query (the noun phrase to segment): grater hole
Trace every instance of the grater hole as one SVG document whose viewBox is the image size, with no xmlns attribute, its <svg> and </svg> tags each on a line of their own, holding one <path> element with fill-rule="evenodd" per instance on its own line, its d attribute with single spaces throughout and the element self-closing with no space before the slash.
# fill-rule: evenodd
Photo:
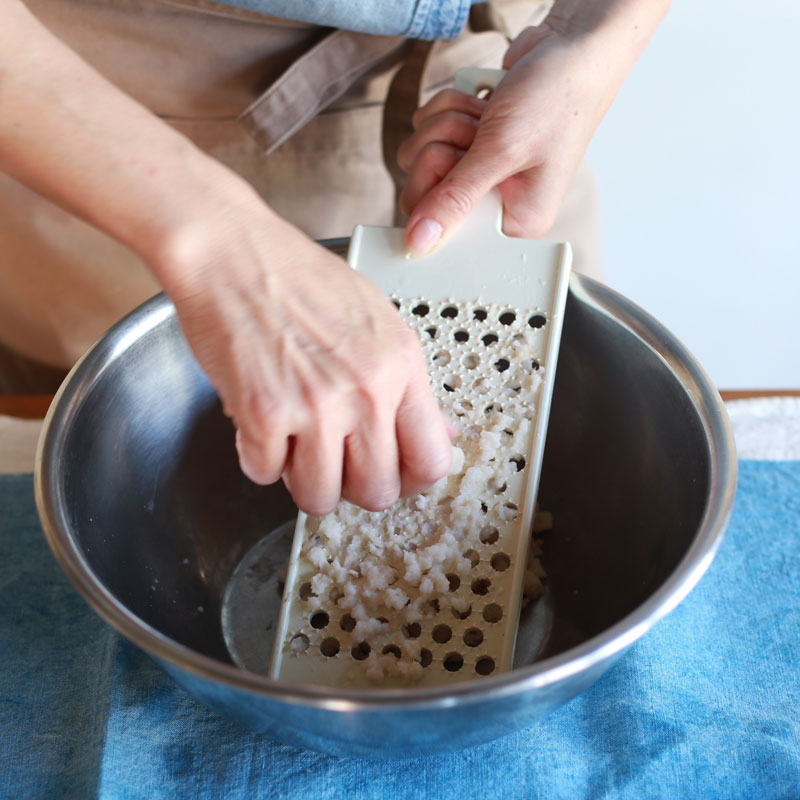
<svg viewBox="0 0 800 800">
<path fill-rule="evenodd" d="M 461 417 L 465 416 L 468 412 L 473 410 L 473 404 L 468 400 L 462 399 L 453 404 L 453 412 L 456 416 Z"/>
<path fill-rule="evenodd" d="M 542 315 L 538 314 L 531 316 L 528 320 L 528 325 L 533 328 L 536 329 L 542 328 L 546 323 L 546 318 Z"/>
<path fill-rule="evenodd" d="M 427 315 L 430 311 L 429 305 L 421 303 L 412 308 L 412 314 L 422 317 Z"/>
<path fill-rule="evenodd" d="M 291 650 L 296 653 L 303 653 L 307 651 L 310 643 L 309 637 L 304 634 L 299 634 L 290 639 L 289 645 Z"/>
<path fill-rule="evenodd" d="M 443 383 L 443 387 L 447 392 L 452 392 L 461 387 L 462 383 L 462 379 L 457 375 L 453 374 L 448 377 Z"/>
<path fill-rule="evenodd" d="M 442 350 L 434 354 L 432 361 L 434 365 L 440 367 L 445 366 L 450 363 L 451 357 L 450 353 L 444 350 Z"/>
<path fill-rule="evenodd" d="M 422 648 L 420 651 L 419 661 L 422 667 L 425 668 L 429 666 L 432 662 L 432 652 L 426 648 Z"/>
<path fill-rule="evenodd" d="M 506 358 L 502 358 L 495 361 L 493 365 L 496 370 L 501 373 L 509 369 L 510 363 Z"/>
<path fill-rule="evenodd" d="M 472 567 L 476 567 L 480 560 L 480 556 L 478 552 L 473 549 L 466 550 L 463 555 L 470 561 Z"/>
<path fill-rule="evenodd" d="M 509 311 L 501 313 L 499 317 L 499 321 L 502 325 L 507 326 L 511 325 L 515 322 L 516 318 L 516 313 Z"/>
<path fill-rule="evenodd" d="M 432 638 L 436 643 L 443 644 L 450 640 L 452 636 L 452 629 L 447 625 L 442 624 L 435 626 L 432 632 Z"/>
<path fill-rule="evenodd" d="M 453 335 L 454 340 L 458 343 L 463 343 L 469 341 L 469 333 L 465 330 L 457 330 Z"/>
<path fill-rule="evenodd" d="M 440 316 L 447 319 L 451 319 L 455 318 L 458 314 L 458 309 L 453 306 L 448 305 L 443 308 L 440 313 Z"/>
<path fill-rule="evenodd" d="M 395 306 L 399 311 L 401 308 L 401 304 L 399 300 L 392 298 L 391 302 L 395 305 Z"/>
<path fill-rule="evenodd" d="M 496 334 L 492 333 L 488 333 L 481 337 L 481 340 L 484 345 L 488 347 L 498 342 L 499 338 Z"/>
<path fill-rule="evenodd" d="M 501 606 L 495 603 L 491 603 L 486 606 L 483 611 L 483 617 L 486 622 L 493 623 L 499 622 L 503 616 L 503 610 Z"/>
<path fill-rule="evenodd" d="M 309 621 L 312 627 L 318 630 L 325 628 L 329 623 L 330 619 L 328 614 L 322 610 L 312 615 Z"/>
<path fill-rule="evenodd" d="M 382 655 L 394 655 L 398 659 L 400 659 L 402 655 L 400 647 L 395 644 L 389 644 L 382 649 Z"/>
<path fill-rule="evenodd" d="M 298 592 L 300 599 L 304 601 L 308 600 L 311 596 L 315 596 L 312 590 L 311 583 L 307 582 L 301 585 Z"/>
<path fill-rule="evenodd" d="M 526 465 L 526 460 L 524 456 L 520 455 L 515 455 L 510 458 L 509 462 L 514 464 L 516 468 L 517 472 L 522 471 Z"/>
<path fill-rule="evenodd" d="M 502 482 L 496 479 L 491 479 L 489 482 L 489 488 L 497 495 L 505 493 L 507 489 L 507 482 L 503 481 Z"/>
<path fill-rule="evenodd" d="M 476 380 L 473 384 L 473 389 L 476 393 L 480 395 L 487 394 L 491 389 L 491 385 L 489 381 L 485 378 L 481 377 Z"/>
<path fill-rule="evenodd" d="M 474 627 L 464 631 L 463 640 L 466 645 L 470 647 L 475 647 L 479 645 L 483 642 L 484 637 L 483 632 L 479 629 Z"/>
<path fill-rule="evenodd" d="M 503 412 L 503 408 L 499 404 L 493 403 L 484 408 L 484 413 L 488 415 L 494 411 L 501 413 Z"/>
<path fill-rule="evenodd" d="M 430 327 L 425 329 L 425 333 L 427 334 L 430 339 L 432 339 L 436 338 L 437 332 L 437 328 L 434 327 Z"/>
<path fill-rule="evenodd" d="M 505 521 L 511 521 L 518 516 L 518 506 L 512 502 L 505 502 L 499 510 L 499 516 Z"/>
<path fill-rule="evenodd" d="M 452 611 L 455 618 L 462 620 L 467 618 L 471 615 L 472 609 L 471 604 L 461 608 L 453 606 Z"/>
<path fill-rule="evenodd" d="M 351 655 L 354 660 L 361 661 L 365 660 L 369 655 L 371 651 L 370 645 L 366 642 L 361 642 L 351 647 Z"/>
<path fill-rule="evenodd" d="M 352 632 L 356 625 L 356 621 L 350 614 L 345 614 L 340 621 L 340 628 L 346 632 Z"/>
<path fill-rule="evenodd" d="M 480 321 L 484 321 L 487 319 L 488 315 L 487 311 L 482 308 L 476 308 L 473 312 L 473 319 Z"/>
<path fill-rule="evenodd" d="M 320 649 L 323 656 L 330 657 L 336 656 L 340 650 L 340 643 L 335 637 L 327 637 L 321 642 Z"/>
<path fill-rule="evenodd" d="M 496 527 L 488 525 L 481 529 L 479 536 L 481 543 L 490 545 L 496 543 L 499 538 L 499 532 Z"/>
<path fill-rule="evenodd" d="M 495 660 L 488 656 L 484 656 L 477 660 L 474 668 L 477 674 L 485 676 L 490 674 L 495 670 Z"/>
<path fill-rule="evenodd" d="M 403 635 L 407 638 L 413 639 L 418 638 L 421 634 L 421 626 L 418 622 L 414 622 L 406 625 L 402 627 L 402 631 Z"/>
<path fill-rule="evenodd" d="M 459 575 L 455 573 L 447 573 L 446 577 L 449 583 L 448 591 L 455 592 L 460 586 L 461 581 Z"/>
<path fill-rule="evenodd" d="M 504 553 L 495 553 L 490 560 L 490 565 L 495 571 L 502 572 L 506 571 L 510 565 L 510 557 Z"/>
<path fill-rule="evenodd" d="M 475 369 L 479 365 L 480 361 L 479 357 L 473 353 L 469 353 L 463 357 L 461 362 L 463 367 L 470 370 Z"/>
<path fill-rule="evenodd" d="M 426 616 L 434 616 L 439 613 L 440 609 L 440 604 L 438 598 L 431 598 L 424 603 L 421 607 L 421 612 Z"/>
<path fill-rule="evenodd" d="M 451 672 L 457 672 L 463 667 L 464 661 L 463 657 L 460 653 L 452 652 L 445 656 L 443 663 L 445 669 Z"/>
<path fill-rule="evenodd" d="M 487 578 L 476 578 L 471 585 L 471 589 L 474 594 L 482 596 L 487 595 L 491 587 L 491 581 Z"/>
<path fill-rule="evenodd" d="M 328 595 L 330 602 L 335 604 L 340 599 L 344 596 L 344 592 L 341 588 L 337 586 L 333 586 L 329 591 Z"/>
</svg>

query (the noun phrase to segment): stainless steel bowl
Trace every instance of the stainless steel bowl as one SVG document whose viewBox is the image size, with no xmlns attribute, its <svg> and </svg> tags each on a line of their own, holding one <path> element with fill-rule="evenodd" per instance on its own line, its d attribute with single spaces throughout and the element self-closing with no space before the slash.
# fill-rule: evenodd
<svg viewBox="0 0 800 800">
<path fill-rule="evenodd" d="M 547 594 L 531 624 L 521 626 L 520 665 L 509 673 L 440 689 L 341 691 L 276 681 L 236 667 L 229 654 L 223 622 L 236 566 L 271 534 L 279 550 L 296 510 L 282 486 L 253 486 L 238 469 L 231 426 L 181 334 L 173 306 L 161 295 L 139 308 L 107 334 L 72 371 L 48 413 L 36 467 L 37 503 L 47 538 L 60 564 L 93 609 L 116 630 L 154 657 L 178 683 L 214 709 L 281 742 L 346 756 L 393 757 L 418 755 L 479 744 L 528 725 L 590 686 L 638 638 L 681 601 L 707 569 L 719 545 L 732 508 L 736 477 L 735 447 L 720 398 L 689 352 L 661 325 L 624 298 L 593 281 L 573 275 L 540 490 L 540 504 L 553 512 L 556 524 L 546 543 Z M 256 644 L 280 598 L 272 591 L 252 630 Z M 261 574 L 264 585 L 276 583 L 274 574 Z"/>
</svg>

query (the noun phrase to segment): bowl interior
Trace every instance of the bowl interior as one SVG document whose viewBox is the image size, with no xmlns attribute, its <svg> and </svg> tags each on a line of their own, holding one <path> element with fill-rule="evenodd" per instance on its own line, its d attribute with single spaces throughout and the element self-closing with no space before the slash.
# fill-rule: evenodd
<svg viewBox="0 0 800 800">
<path fill-rule="evenodd" d="M 296 516 L 296 509 L 283 486 L 257 487 L 238 468 L 232 427 L 180 333 L 177 320 L 167 301 L 159 297 L 127 319 L 119 332 L 100 344 L 72 375 L 71 382 L 82 387 L 65 426 L 56 490 L 62 499 L 69 534 L 101 584 L 135 616 L 176 642 L 220 661 L 232 661 L 223 631 L 225 593 L 237 565 L 258 542 Z M 633 328 L 622 322 L 627 302 L 591 282 L 575 279 L 569 297 L 540 488 L 540 507 L 552 511 L 556 527 L 545 538 L 547 629 L 535 648 L 519 648 L 528 661 L 561 653 L 614 625 L 642 604 L 675 569 L 696 536 L 709 495 L 711 462 L 707 431 L 690 392 L 673 367 Z M 270 602 L 275 611 L 280 600 L 275 574 L 261 576 L 276 587 Z M 269 608 L 263 611 L 265 641 L 269 639 Z"/>
</svg>

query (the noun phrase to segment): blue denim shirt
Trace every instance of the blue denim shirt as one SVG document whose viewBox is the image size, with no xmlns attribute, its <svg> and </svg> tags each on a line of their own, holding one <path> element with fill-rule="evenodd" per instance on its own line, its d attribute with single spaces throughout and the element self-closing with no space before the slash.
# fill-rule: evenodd
<svg viewBox="0 0 800 800">
<path fill-rule="evenodd" d="M 227 4 L 280 17 L 326 26 L 382 35 L 403 35 L 407 37 L 421 39 L 445 39 L 457 37 L 465 25 L 471 4 L 479 0 L 221 0 Z"/>
</svg>

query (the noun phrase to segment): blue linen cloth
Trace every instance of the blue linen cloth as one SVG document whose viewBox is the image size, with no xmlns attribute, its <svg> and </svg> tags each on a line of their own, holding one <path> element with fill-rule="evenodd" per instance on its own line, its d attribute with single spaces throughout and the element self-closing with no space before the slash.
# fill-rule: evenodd
<svg viewBox="0 0 800 800">
<path fill-rule="evenodd" d="M 591 688 L 538 724 L 498 741 L 462 752 L 404 761 L 379 762 L 341 759 L 286 747 L 241 729 L 205 708 L 171 682 L 156 664 L 105 626 L 75 593 L 49 553 L 35 515 L 30 476 L 0 476 L 0 798 L 312 798 L 527 798 L 800 798 L 800 462 L 741 462 L 738 494 L 730 528 L 710 571 L 684 602 L 633 647 L 617 665 Z"/>
<path fill-rule="evenodd" d="M 339 28 L 365 33 L 430 40 L 456 38 L 464 28 L 471 4 L 478 0 L 368 0 L 221 0 L 225 4 L 275 16 L 328 27 Z"/>
</svg>

